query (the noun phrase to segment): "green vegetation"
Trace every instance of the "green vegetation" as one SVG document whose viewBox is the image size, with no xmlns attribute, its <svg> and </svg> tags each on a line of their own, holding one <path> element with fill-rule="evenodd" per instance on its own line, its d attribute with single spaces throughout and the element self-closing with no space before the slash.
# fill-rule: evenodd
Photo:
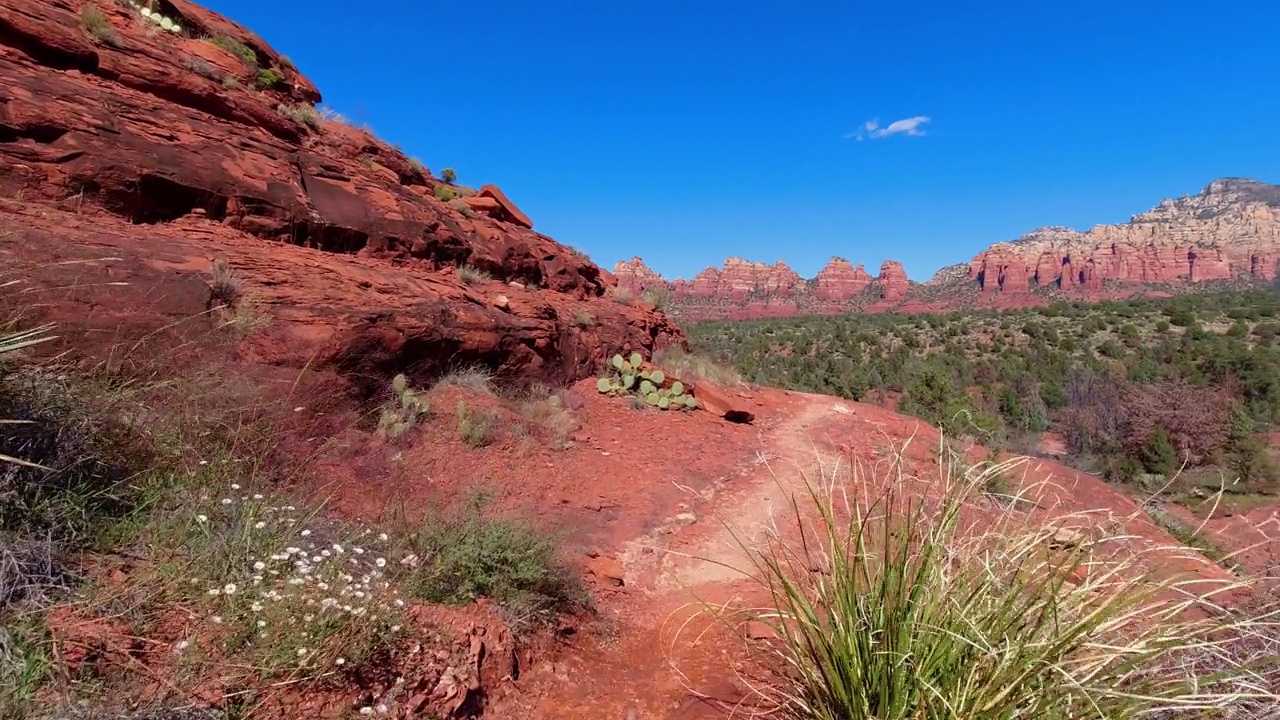
<svg viewBox="0 0 1280 720">
<path fill-rule="evenodd" d="M 383 409 L 378 422 L 378 432 L 386 437 L 394 439 L 401 436 L 415 425 L 419 418 L 429 412 L 429 406 L 426 400 L 418 396 L 408 385 L 405 374 L 398 374 L 392 380 L 392 400 Z"/>
<path fill-rule="evenodd" d="M 452 201 L 457 197 L 457 193 L 455 189 L 447 185 L 437 184 L 433 189 L 433 195 L 439 200 L 446 202 Z"/>
<path fill-rule="evenodd" d="M 1269 289 L 1145 300 L 1110 301 L 1093 304 L 1061 301 L 1042 308 L 1007 311 L 971 311 L 932 315 L 858 315 L 700 324 L 688 329 L 694 346 L 714 357 L 728 359 L 747 379 L 764 384 L 873 402 L 896 400 L 898 409 L 938 425 L 951 434 L 966 434 L 1018 452 L 1035 451 L 1046 429 L 1063 439 L 1076 466 L 1128 482 L 1145 473 L 1170 477 L 1180 469 L 1225 468 L 1229 493 L 1276 492 L 1277 471 L 1257 433 L 1280 424 L 1280 291 Z"/>
<path fill-rule="evenodd" d="M 208 39 L 209 43 L 225 50 L 241 60 L 245 65 L 251 69 L 257 69 L 259 64 L 257 55 L 255 51 L 240 40 L 227 36 L 221 36 Z"/>
<path fill-rule="evenodd" d="M 457 407 L 458 434 L 466 444 L 473 448 L 480 448 L 490 445 L 494 441 L 497 422 L 498 418 L 492 411 L 484 409 L 475 410 L 469 407 L 464 400 L 459 399 Z"/>
<path fill-rule="evenodd" d="M 747 612 L 747 619 L 769 627 L 778 640 L 765 646 L 783 672 L 753 688 L 780 717 L 810 720 L 917 720 L 921 718 L 1131 718 L 1163 711 L 1169 717 L 1251 717 L 1248 708 L 1277 707 L 1271 657 L 1278 641 L 1271 615 L 1249 617 L 1221 610 L 1216 595 L 1248 586 L 1243 582 L 1209 582 L 1197 589 L 1149 574 L 1141 558 L 1100 552 L 1121 536 L 1090 539 L 1068 527 L 1074 521 L 1096 526 L 1089 518 L 1046 518 L 985 503 L 982 492 L 993 476 L 1012 469 L 1012 464 L 957 465 L 944 455 L 939 479 L 905 475 L 902 463 L 873 478 L 819 477 L 785 514 L 798 527 L 772 535 L 762 548 L 759 538 L 738 538 L 744 552 L 754 560 L 754 576 L 771 598 L 767 611 Z M 983 512 L 978 531 L 962 518 Z M 804 543 L 781 540 L 804 535 Z"/>
<path fill-rule="evenodd" d="M 612 374 L 597 379 L 597 389 L 601 394 L 622 395 L 634 394 L 650 406 L 663 410 L 692 410 L 698 407 L 697 401 L 691 394 L 686 394 L 683 383 L 677 379 L 670 383 L 663 370 L 655 369 L 644 369 L 642 356 L 638 353 L 632 353 L 628 359 L 619 354 L 613 356 L 611 362 Z"/>
<path fill-rule="evenodd" d="M 274 89 L 284 82 L 284 75 L 278 70 L 274 68 L 267 68 L 259 71 L 255 77 L 255 86 L 259 89 Z"/>
<path fill-rule="evenodd" d="M 446 183 L 452 184 L 456 182 L 457 178 L 457 172 L 451 167 L 442 169 L 440 177 Z"/>
<path fill-rule="evenodd" d="M 549 618 L 557 611 L 582 607 L 588 601 L 581 583 L 562 561 L 557 539 L 515 519 L 490 517 L 485 511 L 490 498 L 480 493 L 471 497 L 463 507 L 448 513 L 432 513 L 408 538 L 405 566 L 411 568 L 406 579 L 406 587 L 416 597 L 434 602 L 467 603 L 478 597 L 488 597 L 504 607 L 512 620 L 530 621 Z"/>
</svg>

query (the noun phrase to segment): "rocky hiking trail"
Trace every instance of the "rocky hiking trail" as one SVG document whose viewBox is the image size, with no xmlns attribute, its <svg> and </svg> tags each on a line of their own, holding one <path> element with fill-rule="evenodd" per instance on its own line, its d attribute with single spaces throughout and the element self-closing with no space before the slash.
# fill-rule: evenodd
<svg viewBox="0 0 1280 720">
<path fill-rule="evenodd" d="M 737 456 L 722 456 L 722 474 L 699 489 L 682 484 L 678 466 L 666 466 L 665 473 L 644 480 L 653 486 L 675 487 L 683 500 L 649 530 L 618 543 L 613 558 L 602 555 L 587 563 L 601 587 L 596 601 L 600 620 L 536 665 L 486 714 L 493 717 L 709 720 L 747 713 L 759 699 L 749 687 L 767 672 L 753 660 L 750 642 L 768 636 L 766 627 L 749 624 L 730 629 L 715 609 L 762 607 L 762 591 L 745 573 L 751 566 L 743 547 L 762 547 L 766 538 L 786 529 L 793 494 L 804 508 L 806 485 L 833 479 L 851 485 L 850 462 L 873 475 L 883 475 L 887 466 L 900 461 L 920 479 L 936 478 L 939 435 L 931 426 L 881 408 L 823 396 L 760 390 L 757 395 L 769 411 L 757 424 L 757 444 L 752 452 L 739 442 Z M 1100 480 L 1054 463 L 1030 460 L 1021 477 L 1046 515 L 1088 513 L 1127 524 L 1134 545 L 1156 553 L 1160 566 L 1206 578 L 1227 579 L 1227 571 L 1176 542 L 1142 515 L 1134 502 Z M 969 459 L 986 456 L 980 447 L 971 447 Z"/>
</svg>

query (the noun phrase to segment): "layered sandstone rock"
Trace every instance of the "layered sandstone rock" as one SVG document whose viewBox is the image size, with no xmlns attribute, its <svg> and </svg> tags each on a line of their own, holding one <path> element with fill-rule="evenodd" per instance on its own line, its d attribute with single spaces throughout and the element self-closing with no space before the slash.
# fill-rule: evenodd
<svg viewBox="0 0 1280 720">
<path fill-rule="evenodd" d="M 708 268 L 697 275 L 691 281 L 677 280 L 672 284 L 676 298 L 713 298 L 734 301 L 744 301 L 751 298 L 785 297 L 804 285 L 804 280 L 784 263 L 780 261 L 772 265 L 748 261 L 741 258 L 731 257 L 725 261 L 723 270 L 716 268 Z"/>
<path fill-rule="evenodd" d="M 1031 286 L 1055 286 L 1065 290 L 1099 291 L 1107 282 L 1134 285 L 1155 285 L 1176 282 L 1192 283 L 1239 278 L 1274 280 L 1280 255 L 1280 187 L 1241 178 L 1212 181 L 1200 194 L 1161 202 L 1157 207 L 1133 217 L 1130 222 L 1119 225 L 1101 225 L 1085 232 L 1056 227 L 1040 228 L 1013 242 L 996 244 L 972 260 L 969 277 L 987 292 L 1026 293 Z"/>
<path fill-rule="evenodd" d="M 476 362 L 501 372 L 527 372 L 563 381 L 583 377 L 612 352 L 682 342 L 680 333 L 661 313 L 611 302 L 605 295 L 615 280 L 583 256 L 530 229 L 532 222 L 495 186 L 481 188 L 482 214 L 462 201 L 442 202 L 433 193 L 439 182 L 424 167 L 367 132 L 316 112 L 319 91 L 257 35 L 187 0 L 166 0 L 163 10 L 183 31 L 164 32 L 127 3 L 97 2 L 106 24 L 92 33 L 81 20 L 82 0 L 0 0 L 0 199 L 0 244 L 10 267 L 31 266 L 31 281 L 42 279 L 40 259 L 108 255 L 129 258 L 102 271 L 137 280 L 81 309 L 88 322 L 134 322 L 141 315 L 115 316 L 137 289 L 139 303 L 166 295 L 160 288 L 202 287 L 212 258 L 225 258 L 273 314 L 270 331 L 279 341 L 258 353 L 274 362 L 325 362 L 367 382 L 398 371 L 428 375 L 453 362 Z M 464 285 L 454 271 L 464 265 L 488 272 L 498 282 Z M 583 313 L 594 318 L 589 327 L 574 320 Z"/>
<path fill-rule="evenodd" d="M 855 267 L 848 261 L 842 258 L 834 257 L 819 272 L 814 281 L 814 293 L 816 297 L 826 300 L 848 300 L 861 294 L 874 280 L 865 270 L 861 263 Z"/>
<path fill-rule="evenodd" d="M 896 302 L 906 298 L 910 288 L 910 284 L 902 265 L 899 261 L 888 260 L 883 263 L 877 279 L 882 299 L 887 302 Z"/>
<path fill-rule="evenodd" d="M 620 261 L 615 264 L 613 272 L 619 287 L 638 294 L 651 289 L 664 289 L 668 288 L 668 282 L 660 275 L 647 266 L 640 257 L 634 257 L 628 261 Z"/>
</svg>

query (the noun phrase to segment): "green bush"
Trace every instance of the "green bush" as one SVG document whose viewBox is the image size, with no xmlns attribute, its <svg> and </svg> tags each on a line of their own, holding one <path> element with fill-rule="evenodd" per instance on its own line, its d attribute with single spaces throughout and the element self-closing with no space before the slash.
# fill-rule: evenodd
<svg viewBox="0 0 1280 720">
<path fill-rule="evenodd" d="M 313 105 L 306 103 L 283 104 L 277 105 L 277 111 L 285 117 L 301 125 L 318 131 L 323 126 L 320 115 Z"/>
<path fill-rule="evenodd" d="M 207 40 L 212 44 L 229 52 L 243 62 L 246 66 L 256 69 L 259 63 L 256 52 L 251 48 L 240 40 L 227 36 L 220 36 Z"/>
<path fill-rule="evenodd" d="M 473 448 L 480 448 L 490 445 L 494 441 L 497 422 L 497 417 L 493 412 L 486 410 L 475 410 L 468 407 L 463 399 L 459 399 L 457 406 L 457 418 L 459 435 L 466 444 Z"/>
<path fill-rule="evenodd" d="M 439 200 L 446 202 L 454 200 L 457 196 L 456 190 L 446 185 L 437 184 L 433 189 L 433 195 Z"/>
<path fill-rule="evenodd" d="M 450 603 L 468 603 L 480 597 L 490 598 L 519 619 L 545 619 L 555 612 L 582 606 L 587 601 L 580 582 L 564 563 L 560 555 L 558 538 L 516 519 L 492 517 L 486 511 L 490 499 L 478 494 L 462 508 L 448 513 L 433 513 L 408 537 L 416 567 L 408 572 L 407 587 L 414 596 L 433 602 Z"/>
<path fill-rule="evenodd" d="M 97 6 L 90 5 L 84 7 L 81 12 L 81 24 L 96 40 L 112 47 L 121 48 L 123 43 L 101 10 Z"/>
<path fill-rule="evenodd" d="M 446 183 L 452 184 L 456 182 L 457 178 L 457 172 L 451 167 L 442 169 L 440 177 Z"/>
<path fill-rule="evenodd" d="M 256 75 L 255 80 L 255 86 L 259 89 L 273 89 L 283 83 L 284 79 L 284 74 L 273 68 L 268 68 L 259 71 Z"/>
</svg>

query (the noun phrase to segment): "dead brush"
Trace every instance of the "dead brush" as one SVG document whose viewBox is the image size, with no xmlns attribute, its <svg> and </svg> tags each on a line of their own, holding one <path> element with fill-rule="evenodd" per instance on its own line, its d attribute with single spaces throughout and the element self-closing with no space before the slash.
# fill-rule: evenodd
<svg viewBox="0 0 1280 720">
<path fill-rule="evenodd" d="M 571 444 L 572 433 L 577 429 L 579 422 L 569 410 L 563 393 L 544 386 L 535 386 L 530 388 L 518 402 L 521 415 L 530 425 L 541 430 L 548 447 L 557 450 L 567 449 Z"/>
<path fill-rule="evenodd" d="M 983 493 L 994 475 L 1008 472 L 1020 462 L 957 464 L 943 455 L 938 479 L 917 478 L 905 469 L 905 446 L 895 459 L 872 469 L 823 466 L 817 478 L 803 477 L 777 524 L 760 539 L 730 529 L 748 563 L 742 571 L 770 601 L 762 608 L 707 610 L 736 634 L 749 620 L 769 626 L 777 640 L 760 646 L 760 660 L 776 672 L 774 681 L 749 680 L 760 711 L 806 720 L 917 720 L 921 718 L 1047 718 L 1228 717 L 1242 707 L 1280 707 L 1280 669 L 1265 649 L 1275 647 L 1278 613 L 1274 602 L 1248 613 L 1227 610 L 1219 598 L 1252 588 L 1249 580 L 1163 577 L 1152 571 L 1176 548 L 1139 544 L 1120 527 L 1106 528 L 1065 547 L 1059 540 L 1062 528 L 1090 517 L 1050 517 L 984 501 Z"/>
</svg>

